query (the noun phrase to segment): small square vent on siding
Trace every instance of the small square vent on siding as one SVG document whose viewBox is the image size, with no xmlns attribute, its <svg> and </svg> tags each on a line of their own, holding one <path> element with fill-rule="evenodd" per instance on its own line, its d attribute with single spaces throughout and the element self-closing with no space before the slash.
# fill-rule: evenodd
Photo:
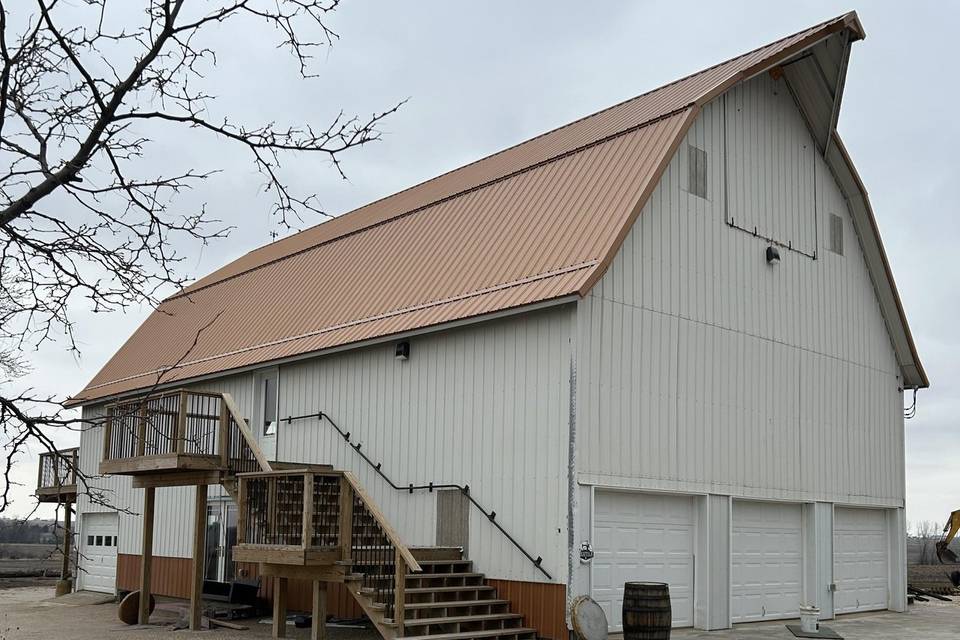
<svg viewBox="0 0 960 640">
<path fill-rule="evenodd" d="M 831 251 L 839 255 L 843 255 L 843 222 L 841 217 L 832 213 L 830 216 L 829 235 L 829 247 Z"/>
<path fill-rule="evenodd" d="M 705 150 L 696 147 L 692 145 L 688 145 L 688 191 L 692 194 L 702 198 L 707 198 L 707 154 Z"/>
</svg>

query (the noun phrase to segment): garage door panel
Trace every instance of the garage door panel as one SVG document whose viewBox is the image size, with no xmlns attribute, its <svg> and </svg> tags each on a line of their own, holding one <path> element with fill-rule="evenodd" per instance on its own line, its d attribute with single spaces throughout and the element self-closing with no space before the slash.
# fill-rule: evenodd
<svg viewBox="0 0 960 640">
<path fill-rule="evenodd" d="M 115 593 L 116 575 L 118 518 L 116 513 L 90 513 L 81 515 L 81 533 L 79 543 L 79 586 L 85 590 L 109 593 Z"/>
<path fill-rule="evenodd" d="M 799 505 L 789 504 L 735 501 L 733 509 L 733 531 L 731 557 L 731 614 L 734 622 L 789 618 L 798 616 L 802 589 L 802 530 L 801 509 Z"/>
<path fill-rule="evenodd" d="M 835 594 L 835 610 L 837 614 L 886 609 L 888 600 L 888 571 L 886 517 L 884 511 L 875 509 L 836 508 L 834 519 L 834 573 L 837 590 Z"/>
<path fill-rule="evenodd" d="M 670 586 L 674 626 L 691 626 L 693 622 L 693 603 L 692 598 L 693 572 L 694 516 L 693 501 L 690 497 L 619 492 L 597 492 L 593 539 L 595 555 L 591 568 L 592 596 L 606 612 L 611 631 L 619 631 L 621 627 L 623 584 L 629 581 L 650 581 L 667 582 Z"/>
</svg>

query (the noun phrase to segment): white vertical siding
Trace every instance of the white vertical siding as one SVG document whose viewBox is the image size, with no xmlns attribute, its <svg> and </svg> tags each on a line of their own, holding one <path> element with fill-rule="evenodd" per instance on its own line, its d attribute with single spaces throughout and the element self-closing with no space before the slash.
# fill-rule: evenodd
<svg viewBox="0 0 960 640">
<path fill-rule="evenodd" d="M 781 247 L 782 263 L 770 267 L 763 258 L 767 242 L 725 223 L 723 98 L 706 106 L 688 134 L 687 143 L 706 150 L 708 157 L 708 198 L 687 193 L 687 153 L 682 145 L 608 270 L 578 309 L 578 468 L 580 481 L 619 486 L 671 489 L 742 496 L 900 506 L 904 500 L 901 396 L 895 357 L 844 199 L 821 157 L 815 158 L 816 190 L 812 193 L 806 155 L 782 152 L 785 138 L 743 135 L 727 142 L 741 158 L 778 167 L 775 182 L 756 175 L 735 188 L 752 190 L 755 216 L 771 211 L 812 218 L 815 200 L 819 239 L 816 259 Z M 785 123 L 799 117 L 791 103 L 769 92 L 765 75 L 737 90 L 753 96 L 752 114 L 762 122 Z M 824 250 L 829 214 L 841 216 L 845 229 L 845 256 Z M 787 222 L 770 219 L 771 228 L 789 229 Z"/>
<path fill-rule="evenodd" d="M 573 307 L 568 306 L 411 338 L 410 360 L 396 361 L 391 343 L 281 366 L 278 459 L 329 464 L 355 472 L 408 544 L 434 545 L 436 494 L 399 492 L 390 489 L 329 424 L 312 419 L 285 424 L 285 416 L 327 412 L 397 484 L 453 483 L 470 485 L 471 492 L 530 553 L 543 556 L 543 565 L 558 582 L 565 581 L 567 560 L 567 474 L 570 347 Z M 477 510 L 470 508 L 470 553 L 478 568 L 495 578 L 526 580 L 545 579 Z"/>
<path fill-rule="evenodd" d="M 573 305 L 411 338 L 411 359 L 396 361 L 393 342 L 281 366 L 277 460 L 297 462 L 324 463 L 355 472 L 402 536 L 411 545 L 435 545 L 435 493 L 393 492 L 329 425 L 313 419 L 284 424 L 283 417 L 324 411 L 333 417 L 397 483 L 453 483 L 469 485 L 472 493 L 531 554 L 543 556 L 543 565 L 559 583 L 567 579 L 567 466 Z M 495 578 L 541 581 L 546 579 L 481 514 L 470 508 L 470 551 L 478 569 Z M 190 557 L 193 493 L 189 487 L 157 489 L 154 555 Z M 100 479 L 99 483 L 115 490 L 111 505 L 121 510 L 119 553 L 140 553 L 142 490 L 133 490 L 129 476 Z M 245 416 L 254 416 L 253 373 L 196 383 L 192 388 L 231 393 Z M 96 427 L 83 432 L 81 457 L 84 470 L 95 473 L 102 451 L 102 428 Z M 82 500 L 81 511 L 103 510 Z"/>
<path fill-rule="evenodd" d="M 755 230 L 758 234 L 811 254 L 816 251 L 815 196 L 815 176 L 816 146 L 784 80 L 775 80 L 767 74 L 762 74 L 751 81 L 737 85 L 721 98 L 718 105 L 725 111 L 728 205 L 727 220 L 743 229 Z"/>
</svg>

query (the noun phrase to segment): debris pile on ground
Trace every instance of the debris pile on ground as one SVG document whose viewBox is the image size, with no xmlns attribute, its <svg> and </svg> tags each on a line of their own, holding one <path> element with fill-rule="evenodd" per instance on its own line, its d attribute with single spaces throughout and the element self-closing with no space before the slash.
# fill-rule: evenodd
<svg viewBox="0 0 960 640">
<path fill-rule="evenodd" d="M 955 571 L 960 571 L 960 564 L 936 564 L 934 565 L 908 565 L 908 584 L 916 588 L 932 593 L 949 596 L 960 595 L 960 590 L 953 586 L 949 575 Z"/>
</svg>

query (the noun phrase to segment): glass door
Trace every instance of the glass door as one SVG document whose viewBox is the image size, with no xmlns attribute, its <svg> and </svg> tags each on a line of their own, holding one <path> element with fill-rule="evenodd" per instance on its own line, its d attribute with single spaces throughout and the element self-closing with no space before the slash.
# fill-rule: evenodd
<svg viewBox="0 0 960 640">
<path fill-rule="evenodd" d="M 205 565 L 204 578 L 211 581 L 224 582 L 231 582 L 235 577 L 235 566 L 232 559 L 232 549 L 237 539 L 237 507 L 231 500 L 214 502 L 208 505 L 205 547 Z"/>
</svg>

